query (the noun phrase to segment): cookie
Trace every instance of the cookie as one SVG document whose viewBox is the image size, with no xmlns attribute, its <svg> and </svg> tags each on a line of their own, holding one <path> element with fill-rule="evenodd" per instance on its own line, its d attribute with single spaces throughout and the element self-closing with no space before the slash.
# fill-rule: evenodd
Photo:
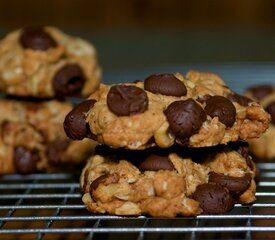
<svg viewBox="0 0 275 240">
<path fill-rule="evenodd" d="M 0 42 L 0 91 L 7 93 L 8 95 L 21 96 L 31 96 L 39 98 L 61 98 L 73 96 L 87 96 L 94 92 L 98 87 L 101 77 L 101 71 L 97 59 L 96 51 L 93 45 L 80 38 L 67 35 L 55 27 L 45 26 L 39 27 L 28 27 L 14 31 L 6 35 Z"/>
<path fill-rule="evenodd" d="M 251 147 L 251 151 L 255 157 L 255 161 L 268 161 L 275 160 L 275 137 L 274 139 L 275 133 L 275 87 L 271 85 L 255 85 L 248 88 L 245 94 L 256 101 L 258 101 L 262 106 L 271 116 L 271 121 L 270 125 L 268 129 L 260 138 L 254 139 L 249 140 L 249 142 Z"/>
<path fill-rule="evenodd" d="M 93 151 L 93 149 L 96 143 L 88 138 L 83 141 L 73 141 L 67 138 L 63 130 L 62 124 L 66 115 L 72 108 L 71 104 L 54 100 L 37 102 L 27 102 L 5 99 L 0 99 L 0 108 L 2 112 L 0 116 L 0 174 L 17 173 L 26 174 L 30 173 L 60 171 L 76 169 L 77 166 L 81 167 Z"/>
<path fill-rule="evenodd" d="M 236 142 L 226 145 L 220 145 L 215 147 L 201 148 L 173 147 L 165 149 L 155 148 L 134 151 L 123 149 L 112 149 L 105 146 L 98 146 L 94 155 L 88 161 L 81 175 L 80 182 L 83 193 L 82 199 L 89 211 L 96 213 L 106 213 L 118 215 L 149 215 L 155 217 L 195 216 L 203 213 L 212 214 L 219 214 L 228 212 L 233 208 L 235 203 L 248 204 L 255 201 L 256 186 L 254 181 L 256 168 L 248 152 L 248 145 L 244 142 Z"/>
<path fill-rule="evenodd" d="M 90 96 L 88 100 L 75 107 L 65 118 L 64 127 L 66 134 L 72 139 L 80 140 L 86 137 L 91 138 L 99 142 L 116 148 L 143 149 L 154 146 L 158 146 L 162 148 L 167 148 L 175 144 L 193 147 L 205 147 L 258 137 L 268 128 L 270 117 L 258 103 L 246 97 L 237 94 L 228 88 L 219 76 L 212 74 L 189 71 L 186 77 L 180 74 L 165 74 L 151 75 L 143 81 L 139 81 L 135 83 L 119 84 L 108 86 L 102 84 L 99 90 Z"/>
</svg>

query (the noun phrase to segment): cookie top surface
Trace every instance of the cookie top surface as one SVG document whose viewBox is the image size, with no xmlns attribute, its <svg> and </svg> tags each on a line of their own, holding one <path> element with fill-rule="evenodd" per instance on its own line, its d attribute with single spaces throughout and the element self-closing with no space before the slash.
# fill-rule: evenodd
<svg viewBox="0 0 275 240">
<path fill-rule="evenodd" d="M 111 85 L 101 85 L 100 89 L 88 98 L 95 101 L 92 107 L 85 113 L 86 124 L 81 127 L 89 128 L 89 136 L 101 143 L 117 148 L 122 147 L 133 149 L 142 149 L 154 146 L 166 148 L 176 144 L 194 147 L 212 146 L 242 139 L 243 140 L 260 136 L 268 127 L 270 120 L 269 116 L 259 104 L 246 97 L 237 94 L 230 90 L 218 75 L 191 71 L 185 77 L 179 73 L 173 74 L 162 74 L 150 76 L 143 81 L 134 83 Z M 67 135 L 74 139 L 71 129 L 75 129 L 76 122 L 64 120 Z M 66 118 L 71 118 L 73 113 L 69 113 Z M 86 136 L 80 135 L 79 140 Z"/>
<path fill-rule="evenodd" d="M 78 37 L 74 37 L 66 34 L 55 27 L 47 26 L 38 26 L 36 27 L 28 27 L 11 32 L 0 40 L 0 52 L 1 56 L 0 63 L 0 91 L 4 92 L 9 95 L 20 96 L 31 96 L 41 98 L 62 98 L 72 96 L 88 96 L 97 89 L 101 79 L 101 70 L 98 63 L 96 50 L 92 44 Z"/>
<path fill-rule="evenodd" d="M 255 184 L 254 179 L 256 171 L 255 165 L 247 152 L 249 146 L 244 142 L 237 142 L 229 145 L 196 149 L 184 147 L 174 147 L 167 149 L 154 148 L 136 151 L 121 149 L 112 149 L 105 146 L 98 146 L 94 154 L 87 163 L 81 174 L 80 182 L 84 195 L 82 199 L 90 211 L 102 213 L 106 212 L 119 215 L 136 215 L 147 214 L 159 217 L 174 217 L 178 215 L 190 216 L 197 215 L 203 212 L 210 214 L 220 214 L 230 211 L 233 207 L 235 202 L 248 203 L 255 201 Z"/>
</svg>

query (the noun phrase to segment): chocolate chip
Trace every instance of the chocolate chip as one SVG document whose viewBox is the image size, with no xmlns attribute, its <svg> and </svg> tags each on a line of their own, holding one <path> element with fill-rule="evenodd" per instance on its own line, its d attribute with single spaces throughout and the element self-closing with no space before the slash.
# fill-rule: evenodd
<svg viewBox="0 0 275 240">
<path fill-rule="evenodd" d="M 67 139 L 61 139 L 63 140 L 58 139 L 48 144 L 46 151 L 47 159 L 48 157 L 49 162 L 53 164 L 57 164 L 63 161 L 64 153 L 70 144 L 71 142 L 71 140 Z"/>
<path fill-rule="evenodd" d="M 255 171 L 255 166 L 252 160 L 251 154 L 249 146 L 250 145 L 246 142 L 237 142 L 235 143 L 237 147 L 235 150 L 245 158 L 247 166 L 253 171 Z"/>
<path fill-rule="evenodd" d="M 14 150 L 14 163 L 16 171 L 21 174 L 26 174 L 33 173 L 37 171 L 37 163 L 39 162 L 40 158 L 39 153 L 37 149 L 30 149 L 24 146 L 16 146 Z"/>
<path fill-rule="evenodd" d="M 206 113 L 212 117 L 212 118 L 217 117 L 218 117 L 219 121 L 226 125 L 228 127 L 232 127 L 235 121 L 236 117 L 236 109 L 232 102 L 226 98 L 221 96 L 212 96 L 211 98 L 207 99 L 205 109 Z"/>
<path fill-rule="evenodd" d="M 164 156 L 160 156 L 153 154 L 149 155 L 138 167 L 141 171 L 150 171 L 167 170 L 175 170 L 174 166 L 168 157 Z"/>
<path fill-rule="evenodd" d="M 235 195 L 239 195 L 243 193 L 246 189 L 247 190 L 250 185 L 251 181 L 251 176 L 248 174 L 242 177 L 234 177 L 218 173 L 212 172 L 210 172 L 209 177 L 209 182 L 213 182 L 222 186 L 223 187 L 227 188 L 231 193 Z"/>
<path fill-rule="evenodd" d="M 250 150 L 249 148 L 249 144 L 247 142 L 243 141 L 238 141 L 236 142 L 231 142 L 221 148 L 221 151 L 228 151 L 228 152 L 232 151 L 236 151 L 244 158 L 245 158 L 247 165 L 253 172 L 255 169 L 254 163 L 253 163 Z"/>
<path fill-rule="evenodd" d="M 46 32 L 44 31 L 43 27 L 26 27 L 28 28 L 24 28 L 19 39 L 20 42 L 23 48 L 37 50 L 41 51 L 45 51 L 49 49 L 49 48 L 56 47 L 57 45 L 56 41 Z"/>
<path fill-rule="evenodd" d="M 240 95 L 236 93 L 230 93 L 227 97 L 230 101 L 239 103 L 242 106 L 248 106 L 249 103 L 253 101 L 249 98 L 245 96 Z"/>
<path fill-rule="evenodd" d="M 81 68 L 78 64 L 67 64 L 57 71 L 53 79 L 53 87 L 55 94 L 57 98 L 63 98 L 67 96 L 80 96 L 83 87 L 86 80 L 83 72 Z"/>
<path fill-rule="evenodd" d="M 265 109 L 271 116 L 271 123 L 275 125 L 275 101 L 272 102 L 268 104 L 268 105 Z"/>
<path fill-rule="evenodd" d="M 182 96 L 186 95 L 187 91 L 187 90 L 183 82 L 181 81 L 172 74 L 156 74 L 150 76 L 144 80 L 144 89 L 153 93 L 157 93 L 169 96 Z"/>
<path fill-rule="evenodd" d="M 147 110 L 148 106 L 148 98 L 146 92 L 142 89 L 135 86 L 117 85 L 111 87 L 107 95 L 107 104 L 110 110 L 111 111 L 118 116 L 128 116 L 137 114 L 142 113 Z"/>
<path fill-rule="evenodd" d="M 190 98 L 190 99 L 179 101 L 172 102 L 167 108 L 164 112 L 170 125 L 170 128 L 175 135 L 180 139 L 184 139 L 188 138 L 199 131 L 203 123 L 206 119 L 206 114 L 204 110 L 200 107 L 200 105 Z"/>
<path fill-rule="evenodd" d="M 252 95 L 255 99 L 260 101 L 261 100 L 267 96 L 273 93 L 273 87 L 270 85 L 256 85 L 258 86 L 253 86 L 248 88 L 247 91 L 251 92 Z"/>
<path fill-rule="evenodd" d="M 239 141 L 241 142 L 236 142 L 235 145 L 235 150 L 240 154 L 246 159 L 250 158 L 250 154 L 249 145 L 247 142 L 243 142 Z"/>
<path fill-rule="evenodd" d="M 251 169 L 250 170 L 256 173 L 256 175 L 254 179 L 256 182 L 259 181 L 259 173 L 260 175 L 259 170 L 260 169 L 256 168 L 256 166 L 254 162 L 251 157 L 249 158 L 247 158 L 246 161 L 247 166 Z"/>
<path fill-rule="evenodd" d="M 93 193 L 98 187 L 101 183 L 105 183 L 106 185 L 116 183 L 118 183 L 119 179 L 119 174 L 115 173 L 111 174 L 105 174 L 100 176 L 93 181 L 92 182 L 90 186 L 90 194 L 92 195 Z"/>
<path fill-rule="evenodd" d="M 233 198 L 230 193 L 227 189 L 217 184 L 213 183 L 206 183 L 201 185 L 197 186 L 196 190 L 193 194 L 193 198 L 200 203 L 200 207 L 202 208 L 205 213 L 212 214 L 220 214 L 228 212 L 234 207 L 234 203 Z"/>
<path fill-rule="evenodd" d="M 90 138 L 94 138 L 93 134 L 90 131 L 89 125 L 86 121 L 86 113 L 93 107 L 97 100 L 91 99 L 83 102 L 74 107 L 67 115 L 65 119 L 63 124 L 65 132 L 69 138 L 73 139 L 74 140 L 81 140 L 86 137 Z"/>
<path fill-rule="evenodd" d="M 107 177 L 108 179 L 109 174 L 105 174 L 103 175 L 102 175 L 98 177 L 93 181 L 92 182 L 90 185 L 90 194 L 92 195 L 95 190 L 97 189 L 101 182 L 102 183 Z"/>
</svg>

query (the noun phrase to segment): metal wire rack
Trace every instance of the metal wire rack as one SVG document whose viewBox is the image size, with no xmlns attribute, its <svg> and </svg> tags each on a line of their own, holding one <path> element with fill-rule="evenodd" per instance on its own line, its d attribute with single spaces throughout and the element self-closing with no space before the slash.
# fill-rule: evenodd
<svg viewBox="0 0 275 240">
<path fill-rule="evenodd" d="M 197 217 L 179 217 L 171 219 L 150 218 L 145 216 L 137 217 L 124 217 L 104 215 L 94 215 L 88 212 L 82 202 L 79 186 L 79 174 L 52 174 L 12 175 L 0 176 L 0 239 L 35 239 L 40 240 L 51 239 L 102 239 L 107 240 L 118 239 L 122 240 L 173 239 L 188 239 L 192 240 L 199 239 L 275 239 L 275 163 L 263 163 L 258 165 L 260 172 L 260 181 L 257 188 L 257 201 L 252 205 L 245 206 L 238 204 L 230 213 L 221 215 L 201 215 Z M 219 73 L 233 90 L 242 93 L 248 84 L 274 82 L 275 76 L 275 63 L 261 63 L 211 64 L 175 66 L 163 68 L 146 69 L 142 72 L 111 73 L 105 77 L 107 83 L 142 79 L 153 72 L 171 72 L 186 71 L 192 69 Z"/>
<path fill-rule="evenodd" d="M 79 174 L 39 174 L 20 176 L 22 175 L 8 175 L 0 177 L 0 239 L 122 239 L 134 239 L 139 240 L 150 239 L 252 239 L 275 238 L 275 163 L 263 163 L 258 165 L 260 172 L 260 179 L 257 190 L 257 201 L 252 205 L 245 206 L 238 204 L 230 213 L 221 215 L 201 215 L 197 217 L 180 217 L 171 219 L 151 218 L 145 216 L 137 217 L 125 217 L 102 215 L 93 215 L 87 211 L 81 201 L 81 195 L 78 182 Z"/>
</svg>

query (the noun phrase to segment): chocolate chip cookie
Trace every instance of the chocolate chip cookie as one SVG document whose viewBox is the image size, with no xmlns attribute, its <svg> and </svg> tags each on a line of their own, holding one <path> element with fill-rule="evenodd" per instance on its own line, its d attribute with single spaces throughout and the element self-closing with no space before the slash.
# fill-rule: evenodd
<svg viewBox="0 0 275 240">
<path fill-rule="evenodd" d="M 275 133 L 275 87 L 271 85 L 257 85 L 247 88 L 246 95 L 255 100 L 259 102 L 266 111 L 270 114 L 271 118 L 271 123 L 268 129 L 260 138 L 254 139 L 249 140 L 251 148 L 251 152 L 255 155 L 255 160 L 262 161 L 266 161 L 275 160 L 275 137 L 274 139 Z"/>
<path fill-rule="evenodd" d="M 54 27 L 46 26 L 28 27 L 11 32 L 7 36 L 0 40 L 0 90 L 10 95 L 19 96 L 31 96 L 39 98 L 62 98 L 70 96 L 87 96 L 94 92 L 98 87 L 101 77 L 101 70 L 98 63 L 95 48 L 89 43 L 81 38 L 69 36 L 58 29 Z"/>
<path fill-rule="evenodd" d="M 90 158 L 82 172 L 80 180 L 83 193 L 82 199 L 89 211 L 97 213 L 107 213 L 119 215 L 148 215 L 156 217 L 195 216 L 202 213 L 213 214 L 219 214 L 227 212 L 233 208 L 235 203 L 249 204 L 255 201 L 256 186 L 254 181 L 256 168 L 250 156 L 247 143 L 243 142 L 236 142 L 231 144 L 202 148 L 191 148 L 175 146 L 163 150 L 157 147 L 141 150 L 113 149 L 103 145 L 96 148 L 95 155 Z"/>
<path fill-rule="evenodd" d="M 33 102 L 12 100 L 8 99 L 0 99 L 0 106 L 1 111 L 0 120 L 0 174 L 17 173 L 28 174 L 43 171 L 49 172 L 54 171 L 75 170 L 77 166 L 81 167 L 92 152 L 96 143 L 88 138 L 84 141 L 73 141 L 67 138 L 64 132 L 62 124 L 66 115 L 73 107 L 71 104 L 54 100 L 46 101 Z"/>
<path fill-rule="evenodd" d="M 93 94 L 85 101 L 76 106 L 66 117 L 64 124 L 65 133 L 72 139 L 79 140 L 87 137 L 115 148 L 142 149 L 155 146 L 167 148 L 175 144 L 184 146 L 197 147 L 213 146 L 230 142 L 258 137 L 268 128 L 270 117 L 258 103 L 244 96 L 239 95 L 228 88 L 220 77 L 214 74 L 189 71 L 185 77 L 179 73 L 173 74 L 157 74 L 149 76 L 143 81 L 108 86 L 102 84 L 99 90 Z"/>
</svg>

